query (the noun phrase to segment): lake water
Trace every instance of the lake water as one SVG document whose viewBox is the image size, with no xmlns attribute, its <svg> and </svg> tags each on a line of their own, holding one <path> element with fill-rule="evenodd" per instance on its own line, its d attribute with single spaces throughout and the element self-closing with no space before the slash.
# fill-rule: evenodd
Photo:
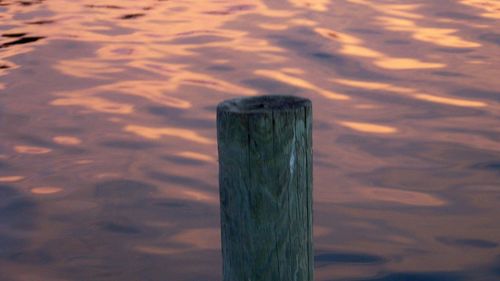
<svg viewBox="0 0 500 281">
<path fill-rule="evenodd" d="M 216 103 L 228 98 L 266 94 L 300 95 L 312 99 L 314 109 L 314 227 L 317 281 L 491 281 L 500 279 L 500 0 L 393 1 L 389 0 L 216 0 L 140 1 L 0 0 L 0 281 L 139 280 L 213 281 L 221 279 L 215 112 Z"/>
</svg>

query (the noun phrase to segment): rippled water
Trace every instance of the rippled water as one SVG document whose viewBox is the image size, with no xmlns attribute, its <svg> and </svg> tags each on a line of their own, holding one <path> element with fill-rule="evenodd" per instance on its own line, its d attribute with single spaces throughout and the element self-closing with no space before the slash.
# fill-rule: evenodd
<svg viewBox="0 0 500 281">
<path fill-rule="evenodd" d="M 291 0 L 287 1 L 233 0 L 179 1 L 0 0 L 0 280 L 12 281 L 55 280 L 221 280 L 215 120 L 215 105 L 223 99 L 261 94 L 285 94 L 306 96 L 313 101 L 314 115 L 316 280 L 401 281 L 500 280 L 500 0 L 390 1 L 392 0 Z"/>
</svg>

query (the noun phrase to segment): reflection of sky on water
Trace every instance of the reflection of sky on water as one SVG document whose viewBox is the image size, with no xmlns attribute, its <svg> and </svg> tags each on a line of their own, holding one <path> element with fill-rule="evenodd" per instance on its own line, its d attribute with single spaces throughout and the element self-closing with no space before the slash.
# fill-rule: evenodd
<svg viewBox="0 0 500 281">
<path fill-rule="evenodd" d="M 317 280 L 364 280 L 368 281 L 423 280 L 496 280 L 500 275 L 498 254 L 500 231 L 498 216 L 500 155 L 498 58 L 500 5 L 497 1 L 465 0 L 436 2 L 376 0 L 202 1 L 71 1 L 63 0 L 0 1 L 0 252 L 0 280 L 182 280 L 216 280 L 220 278 L 215 104 L 222 99 L 266 93 L 300 95 L 312 98 L 315 109 L 315 224 Z"/>
</svg>

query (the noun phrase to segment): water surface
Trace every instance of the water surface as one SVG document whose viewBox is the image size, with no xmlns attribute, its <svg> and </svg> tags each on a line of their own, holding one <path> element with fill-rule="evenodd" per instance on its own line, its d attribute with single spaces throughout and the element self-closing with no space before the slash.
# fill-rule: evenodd
<svg viewBox="0 0 500 281">
<path fill-rule="evenodd" d="M 0 0 L 0 280 L 12 281 L 39 280 L 191 280 L 221 280 L 215 120 L 215 105 L 223 99 L 261 94 L 301 95 L 310 98 L 314 104 L 315 218 L 316 281 L 356 280 L 361 281 L 417 281 L 500 280 L 500 2 L 496 0 L 461 0 L 417 1 L 364 0 L 214 1 L 138 1 Z"/>
</svg>

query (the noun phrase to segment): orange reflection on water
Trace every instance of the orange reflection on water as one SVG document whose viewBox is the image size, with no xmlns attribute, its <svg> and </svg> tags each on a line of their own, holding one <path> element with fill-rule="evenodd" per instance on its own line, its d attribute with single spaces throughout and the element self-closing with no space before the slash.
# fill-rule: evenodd
<svg viewBox="0 0 500 281">
<path fill-rule="evenodd" d="M 123 1 L 118 5 L 95 4 L 89 1 L 70 2 L 58 0 L 44 2 L 44 10 L 56 16 L 50 18 L 42 16 L 32 20 L 47 23 L 26 25 L 23 21 L 9 16 L 6 20 L 8 24 L 22 27 L 24 33 L 42 35 L 49 40 L 70 38 L 76 41 L 87 43 L 97 50 L 89 56 L 59 61 L 53 67 L 64 74 L 80 78 L 107 79 L 116 79 L 118 74 L 123 75 L 138 68 L 162 75 L 158 81 L 145 80 L 128 81 L 124 83 L 111 82 L 98 87 L 63 94 L 49 104 L 60 106 L 79 106 L 98 112 L 121 114 L 133 113 L 133 106 L 122 102 L 116 102 L 108 98 L 108 92 L 119 91 L 124 94 L 144 97 L 154 102 L 173 107 L 185 109 L 191 106 L 190 102 L 167 95 L 165 91 L 176 91 L 180 85 L 193 85 L 237 95 L 255 95 L 255 91 L 192 69 L 189 65 L 180 65 L 167 60 L 200 56 L 200 49 L 209 48 L 256 54 L 264 59 L 268 59 L 273 56 L 277 59 L 286 59 L 286 57 L 278 57 L 275 53 L 283 53 L 284 49 L 273 45 L 267 39 L 254 36 L 245 30 L 232 29 L 226 28 L 226 24 L 244 15 L 256 14 L 272 19 L 290 19 L 297 13 L 286 9 L 271 9 L 263 1 L 213 2 L 188 1 L 181 3 L 168 2 L 156 3 L 141 3 L 133 1 Z M 1 53 L 7 58 L 22 53 L 22 49 L 32 51 L 31 45 L 20 45 Z M 167 73 L 162 70 L 173 68 L 174 72 Z M 23 7 L 23 11 L 38 8 L 34 7 Z M 6 14 L 15 15 L 16 11 L 12 10 Z M 168 75 L 167 82 L 164 75 Z"/>
<path fill-rule="evenodd" d="M 294 18 L 290 20 L 289 23 L 293 25 L 304 26 L 315 26 L 318 24 L 317 22 L 310 19 L 302 18 Z"/>
<path fill-rule="evenodd" d="M 348 0 L 349 2 L 357 4 L 365 5 L 378 12 L 394 16 L 409 18 L 418 19 L 424 17 L 413 12 L 422 5 L 417 4 L 384 4 L 379 1 L 357 0 Z"/>
<path fill-rule="evenodd" d="M 133 248 L 139 252 L 154 255 L 169 255 L 185 253 L 190 251 L 211 250 L 216 250 L 220 249 L 220 230 L 217 228 L 198 228 L 194 229 L 188 229 L 176 234 L 157 245 L 140 245 Z"/>
<path fill-rule="evenodd" d="M 487 62 L 482 60 L 468 60 L 467 63 L 470 64 L 487 64 Z"/>
<path fill-rule="evenodd" d="M 468 100 L 453 98 L 441 97 L 433 95 L 427 94 L 416 94 L 415 97 L 422 100 L 438 103 L 457 106 L 466 107 L 484 107 L 488 105 L 484 102 Z"/>
<path fill-rule="evenodd" d="M 105 272 L 122 272 L 126 279 L 155 279 L 156 270 L 143 270 L 142 254 L 172 255 L 171 260 L 186 260 L 187 253 L 205 258 L 206 253 L 188 253 L 201 250 L 218 250 L 219 238 L 216 228 L 203 228 L 217 209 L 215 140 L 212 134 L 215 124 L 214 104 L 229 97 L 290 90 L 309 97 L 315 104 L 318 126 L 319 171 L 324 181 L 316 191 L 320 203 L 354 203 L 318 205 L 322 227 L 315 229 L 321 250 L 372 253 L 385 262 L 363 265 L 342 263 L 321 267 L 324 273 L 319 280 L 344 279 L 372 280 L 381 268 L 389 273 L 406 271 L 399 265 L 421 263 L 411 271 L 440 271 L 427 258 L 436 259 L 434 234 L 451 217 L 434 209 L 407 208 L 402 212 L 392 206 L 440 207 L 447 202 L 431 192 L 438 190 L 445 199 L 449 190 L 455 195 L 456 188 L 447 182 L 479 183 L 457 168 L 485 161 L 484 166 L 492 166 L 488 153 L 499 150 L 493 136 L 495 103 L 486 90 L 495 76 L 457 67 L 441 71 L 384 71 L 389 70 L 434 69 L 466 63 L 493 63 L 491 37 L 470 28 L 458 31 L 431 27 L 445 11 L 428 9 L 431 2 L 366 0 L 292 0 L 280 2 L 253 0 L 221 1 L 116 1 L 111 6 L 102 1 L 74 1 L 50 0 L 24 8 L 14 3 L 0 17 L 17 32 L 46 37 L 39 42 L 1 49 L 9 75 L 1 82 L 14 89 L 1 97 L 7 114 L 0 112 L 0 123 L 16 129 L 17 124 L 34 130 L 19 130 L 20 144 L 50 144 L 58 149 L 53 157 L 4 156 L 0 165 L 15 168 L 0 179 L 5 182 L 46 177 L 54 178 L 53 186 L 33 186 L 31 199 L 36 200 L 34 239 L 55 241 L 67 244 L 53 252 L 53 242 L 25 240 L 27 248 L 13 247 L 17 259 L 0 259 L 0 269 L 16 263 L 10 280 L 34 266 L 58 274 L 61 269 L 41 261 L 37 253 L 49 252 L 56 261 L 70 258 L 70 267 L 79 267 L 100 262 L 101 258 L 112 261 L 104 267 L 91 265 L 87 276 L 104 276 Z M 122 220 L 122 216 L 138 233 L 126 235 L 96 226 L 105 220 Z M 349 221 L 374 221 L 382 230 L 366 229 L 357 237 L 358 232 L 341 226 L 343 218 Z M 438 169 L 432 171 L 428 186 L 408 177 L 420 173 L 411 168 L 422 167 L 445 167 L 443 180 Z M 177 279 L 214 279 L 215 273 L 193 263 L 194 270 Z M 67 199 L 92 202 L 93 208 L 82 208 L 73 215 L 54 206 L 73 203 Z M 467 38 L 486 41 L 484 49 L 464 50 L 433 49 L 434 45 L 454 47 L 472 46 Z M 338 189 L 352 174 L 360 174 L 360 182 L 376 182 L 384 188 L 346 184 L 344 190 Z M 115 188 L 126 194 L 119 204 L 113 204 L 115 186 L 106 183 L 125 177 L 138 182 L 134 184 L 123 181 Z M 121 246 L 127 244 L 137 249 L 139 259 L 122 258 Z M 85 257 L 87 248 L 98 249 L 96 260 L 72 258 L 80 250 Z M 422 223 L 420 210 L 437 213 L 431 231 L 428 222 Z M 450 16 L 459 19 L 464 7 L 450 4 Z M 97 201 L 94 188 L 103 187 L 111 195 Z M 415 226 L 392 216 L 416 216 Z M 331 146 L 331 127 L 339 129 L 338 142 Z M 331 220 L 331 215 L 344 208 L 349 210 L 338 220 Z M 442 263 L 455 264 L 454 255 L 443 255 Z M 67 277 L 75 280 L 84 278 L 84 270 Z M 331 52 L 332 58 L 321 61 L 319 52 Z M 403 244 L 393 248 L 385 247 L 387 240 Z M 81 119 L 72 115 L 74 111 L 90 113 Z M 166 257 L 148 257 L 145 263 L 160 261 Z M 484 228 L 470 237 L 485 238 Z M 476 109 L 445 108 L 444 105 L 472 107 Z M 37 25 L 26 23 L 45 20 L 55 22 Z M 377 98 L 381 92 L 398 93 L 398 97 L 387 95 Z M 56 108 L 39 110 L 48 101 Z M 423 254 L 411 255 L 412 248 L 421 249 Z M 65 183 L 72 182 L 71 191 L 66 194 Z M 410 172 L 390 174 L 401 167 Z M 420 240 L 426 230 L 430 243 Z M 470 93 L 456 90 L 462 86 L 470 88 Z M 20 70 L 12 71 L 14 62 L 20 63 Z M 473 229 L 475 224 L 453 223 Z M 49 238 L 38 226 L 51 230 Z M 315 27 L 323 37 L 311 35 Z M 26 154 L 41 150 L 24 149 Z M 349 90 L 353 95 L 342 94 L 343 89 Z M 105 240 L 91 241 L 95 235 Z M 11 40 L 0 37 L 0 44 Z M 473 259 L 487 261 L 483 255 Z M 476 69 L 485 69 L 490 65 L 484 64 Z M 323 246 L 334 241 L 331 249 Z M 54 280 L 44 275 L 40 280 Z M 148 217 L 157 223 L 147 224 Z M 454 164 L 442 165 L 447 159 Z M 76 238 L 67 233 L 80 233 Z"/>
<path fill-rule="evenodd" d="M 305 71 L 303 69 L 297 68 L 287 67 L 285 68 L 281 68 L 280 70 L 285 73 L 294 75 L 298 75 L 305 74 Z"/>
<path fill-rule="evenodd" d="M 22 180 L 26 177 L 20 176 L 4 176 L 0 177 L 0 182 L 6 183 L 17 182 Z"/>
<path fill-rule="evenodd" d="M 389 188 L 375 187 L 350 187 L 346 189 L 341 189 L 329 190 L 329 192 L 321 193 L 321 196 L 317 197 L 319 202 L 323 202 L 332 203 L 336 202 L 341 203 L 353 203 L 360 202 L 381 201 L 413 206 L 428 207 L 432 207 L 443 206 L 447 204 L 447 202 L 433 195 L 421 192 Z"/>
<path fill-rule="evenodd" d="M 214 163 L 217 162 L 216 158 L 212 156 L 207 154 L 190 151 L 182 151 L 184 152 L 179 152 L 175 154 L 177 155 L 186 158 L 196 160 L 210 163 Z"/>
<path fill-rule="evenodd" d="M 178 86 L 176 83 L 170 83 L 162 81 L 151 81 L 140 80 L 136 81 L 124 81 L 71 92 L 59 93 L 58 95 L 63 97 L 51 101 L 51 104 L 58 106 L 81 106 L 99 112 L 121 114 L 129 114 L 133 112 L 134 105 L 114 101 L 101 97 L 107 94 L 113 93 L 141 97 L 157 104 L 164 105 L 169 107 L 186 109 L 191 107 L 191 103 L 181 99 L 170 96 L 167 94 Z"/>
<path fill-rule="evenodd" d="M 212 194 L 204 192 L 197 190 L 184 188 L 181 192 L 182 195 L 181 198 L 190 200 L 199 201 L 210 204 L 215 205 L 219 203 L 219 197 L 215 196 Z"/>
<path fill-rule="evenodd" d="M 55 136 L 57 137 L 53 137 L 53 141 L 58 144 L 65 145 L 77 145 L 81 144 L 82 141 L 78 138 L 70 136 Z"/>
<path fill-rule="evenodd" d="M 117 73 L 124 71 L 124 68 L 115 67 L 107 63 L 100 61 L 88 59 L 82 59 L 78 60 L 61 60 L 53 67 L 62 73 L 71 76 L 84 78 L 107 79 L 106 74 L 110 74 Z"/>
<path fill-rule="evenodd" d="M 332 81 L 344 85 L 360 88 L 372 90 L 382 90 L 398 92 L 407 93 L 411 93 L 415 92 L 415 89 L 395 86 L 390 84 L 380 82 L 366 81 L 353 80 L 345 79 L 332 79 Z"/>
<path fill-rule="evenodd" d="M 134 247 L 134 251 L 135 250 L 141 253 L 153 255 L 170 255 L 184 253 L 186 250 L 182 248 L 174 247 L 169 247 L 161 245 L 141 245 Z"/>
<path fill-rule="evenodd" d="M 105 46 L 101 47 L 98 52 L 98 56 L 103 59 L 163 59 L 197 55 L 197 48 L 217 47 L 241 51 L 264 52 L 280 51 L 281 49 L 271 45 L 265 39 L 252 37 L 248 32 L 224 28 L 225 24 L 236 19 L 241 16 L 254 13 L 271 18 L 288 18 L 295 14 L 285 10 L 275 10 L 268 8 L 262 1 L 239 1 L 238 3 L 206 2 L 187 1 L 192 3 L 177 4 L 173 2 L 156 5 L 155 9 L 151 9 L 146 12 L 141 11 L 142 16 L 129 20 L 117 21 L 119 27 L 134 31 L 133 37 L 129 33 L 110 36 L 106 33 L 93 31 L 83 36 L 98 42 L 106 42 Z M 216 40 L 200 42 L 195 41 L 203 36 L 212 37 Z M 161 29 L 162 36 L 158 37 L 156 31 Z M 183 42 L 175 42 L 180 39 L 188 39 Z"/>
<path fill-rule="evenodd" d="M 365 47 L 357 45 L 345 45 L 341 48 L 340 53 L 354 56 L 372 58 L 379 58 L 383 56 L 383 54 Z"/>
<path fill-rule="evenodd" d="M 345 121 L 339 121 L 338 124 L 356 131 L 367 133 L 386 134 L 391 134 L 395 133 L 399 130 L 398 129 L 390 126 L 381 125 L 370 123 L 359 122 Z"/>
<path fill-rule="evenodd" d="M 359 188 L 358 191 L 360 196 L 367 199 L 392 202 L 409 205 L 422 206 L 442 206 L 446 204 L 446 202 L 432 195 L 420 192 L 401 190 L 395 189 L 383 188 L 377 187 L 379 188 Z"/>
<path fill-rule="evenodd" d="M 154 101 L 162 97 L 172 99 L 165 96 L 166 93 L 175 91 L 184 85 L 203 87 L 231 94 L 249 96 L 258 94 L 255 90 L 237 85 L 214 77 L 208 74 L 200 73 L 189 70 L 187 65 L 169 64 L 166 65 L 161 63 L 144 60 L 136 60 L 129 63 L 130 66 L 169 77 L 163 81 L 136 81 L 137 85 L 142 89 L 145 85 L 149 86 L 150 90 L 157 94 L 144 96 L 138 88 L 133 92 L 127 89 L 130 82 L 118 84 L 130 94 L 141 96 L 141 95 Z M 176 99 L 178 103 L 167 103 L 164 105 L 185 109 L 190 107 L 190 103 L 181 101 L 180 99 Z M 111 90 L 116 85 L 109 85 Z"/>
<path fill-rule="evenodd" d="M 490 28 L 490 25 L 484 24 L 477 24 L 470 21 L 466 21 L 454 19 L 447 18 L 443 18 L 436 21 L 443 23 L 447 23 L 458 24 L 462 25 L 476 28 L 485 29 Z"/>
<path fill-rule="evenodd" d="M 425 27 L 421 26 L 416 23 L 417 20 L 426 18 L 422 15 L 415 12 L 422 5 L 408 4 L 384 4 L 379 1 L 355 0 L 349 0 L 349 2 L 364 5 L 382 14 L 389 15 L 377 17 L 378 21 L 388 30 L 393 31 L 411 32 L 414 39 L 429 43 L 447 47 L 462 48 L 466 48 L 481 47 L 479 43 L 463 39 L 455 34 L 459 31 L 456 29 L 447 28 Z"/>
<path fill-rule="evenodd" d="M 463 39 L 454 34 L 458 32 L 458 29 L 444 28 L 423 27 L 416 24 L 416 22 L 406 19 L 390 17 L 378 17 L 379 22 L 388 30 L 393 31 L 398 31 L 411 32 L 414 39 L 433 44 L 446 47 L 459 48 L 471 48 L 480 47 L 481 44 Z"/>
<path fill-rule="evenodd" d="M 46 148 L 42 147 L 32 146 L 25 146 L 19 145 L 14 147 L 14 150 L 19 153 L 26 154 L 45 154 L 51 152 L 51 149 Z"/>
<path fill-rule="evenodd" d="M 358 104 L 354 106 L 354 108 L 361 109 L 375 109 L 379 107 L 379 106 L 372 104 Z"/>
<path fill-rule="evenodd" d="M 287 56 L 274 54 L 270 53 L 261 53 L 263 54 L 259 54 L 260 58 L 268 64 L 273 64 L 284 63 L 288 61 L 289 59 Z"/>
<path fill-rule="evenodd" d="M 293 4 L 296 7 L 300 8 L 304 8 L 319 12 L 323 12 L 328 11 L 328 5 L 330 4 L 331 0 L 289 0 L 289 2 Z"/>
<path fill-rule="evenodd" d="M 169 241 L 180 244 L 189 245 L 192 250 L 215 250 L 220 249 L 220 228 L 198 228 L 194 229 L 189 229 L 173 236 Z"/>
<path fill-rule="evenodd" d="M 74 95 L 72 94 L 68 94 L 67 97 L 62 97 L 54 100 L 49 104 L 56 106 L 80 106 L 89 109 L 91 109 L 97 112 L 119 114 L 129 114 L 133 112 L 135 106 L 128 104 L 110 101 L 106 99 L 102 98 L 89 96 L 85 96 L 85 94 L 78 94 Z"/>
<path fill-rule="evenodd" d="M 285 24 L 275 24 L 263 23 L 258 25 L 260 28 L 269 30 L 278 31 L 285 30 L 289 28 L 289 26 Z"/>
<path fill-rule="evenodd" d="M 337 100 L 348 100 L 351 98 L 348 96 L 323 89 L 317 86 L 312 83 L 297 77 L 292 76 L 279 71 L 273 70 L 266 70 L 262 69 L 254 71 L 255 74 L 273 79 L 287 84 L 305 89 L 308 89 L 314 91 L 324 97 L 328 99 Z"/>
<path fill-rule="evenodd" d="M 58 193 L 62 191 L 63 191 L 63 189 L 58 187 L 47 186 L 45 187 L 39 187 L 33 188 L 31 189 L 31 193 L 38 195 L 48 195 Z"/>
<path fill-rule="evenodd" d="M 90 94 L 94 94 L 116 92 L 127 95 L 141 97 L 155 103 L 175 108 L 187 109 L 191 107 L 191 103 L 185 100 L 173 97 L 168 95 L 170 89 L 176 85 L 175 83 L 170 84 L 169 82 L 163 81 L 158 81 L 139 80 L 135 81 L 124 81 L 93 88 L 84 91 Z"/>
<path fill-rule="evenodd" d="M 218 193 L 205 191 L 194 188 L 189 187 L 189 185 L 180 183 L 181 184 L 177 184 L 173 182 L 161 189 L 161 195 L 167 198 L 178 200 L 195 202 L 213 206 L 217 206 L 219 203 Z M 186 178 L 193 176 L 192 171 L 180 170 L 175 170 L 179 172 L 178 175 L 181 175 L 187 172 Z"/>
<path fill-rule="evenodd" d="M 318 27 L 314 29 L 317 33 L 324 37 L 328 39 L 333 39 L 340 42 L 344 44 L 355 45 L 359 45 L 363 43 L 364 42 L 360 39 L 354 36 L 329 29 L 325 28 Z"/>
<path fill-rule="evenodd" d="M 341 43 L 340 53 L 352 56 L 375 59 L 374 64 L 381 68 L 396 70 L 426 69 L 441 68 L 447 65 L 440 63 L 435 63 L 423 62 L 417 59 L 411 58 L 404 58 L 392 57 L 386 54 L 376 51 L 364 46 L 363 47 L 364 41 L 354 36 L 324 28 L 315 28 L 315 31 L 319 34 L 324 37 Z"/>
<path fill-rule="evenodd" d="M 75 163 L 79 165 L 85 165 L 90 164 L 94 162 L 94 160 L 90 160 L 85 159 L 81 160 L 78 160 L 73 163 Z"/>
<path fill-rule="evenodd" d="M 156 140 L 161 138 L 165 136 L 170 137 L 175 137 L 191 141 L 202 144 L 213 144 L 214 142 L 212 139 L 204 137 L 200 135 L 196 132 L 191 130 L 178 128 L 173 128 L 165 127 L 157 128 L 149 127 L 134 125 L 129 125 L 124 128 L 124 132 L 129 132 L 145 138 L 150 139 Z"/>
<path fill-rule="evenodd" d="M 485 12 L 481 13 L 481 16 L 488 18 L 500 19 L 500 1 L 496 0 L 460 0 L 460 3 L 485 11 Z"/>
<path fill-rule="evenodd" d="M 407 58 L 393 58 L 387 57 L 379 60 L 375 62 L 375 65 L 379 66 L 379 67 L 388 69 L 397 70 L 420 69 L 433 69 L 442 68 L 446 66 L 445 64 L 441 63 L 433 63 L 423 62 L 419 60 L 415 59 Z"/>
<path fill-rule="evenodd" d="M 138 42 L 125 44 L 120 42 L 107 44 L 102 47 L 96 52 L 99 58 L 109 60 L 118 60 L 155 59 L 159 59 L 168 57 L 185 56 L 194 55 L 195 53 L 189 50 L 183 45 L 168 45 L 156 43 L 149 46 L 144 46 Z"/>
<path fill-rule="evenodd" d="M 344 85 L 359 88 L 371 90 L 381 90 L 399 93 L 406 94 L 410 97 L 417 99 L 435 103 L 444 104 L 453 106 L 466 107 L 486 107 L 487 105 L 485 102 L 448 97 L 444 97 L 430 94 L 426 93 L 422 93 L 418 90 L 412 88 L 395 86 L 390 84 L 378 82 L 365 81 L 342 79 L 331 79 L 331 81 Z"/>
</svg>

